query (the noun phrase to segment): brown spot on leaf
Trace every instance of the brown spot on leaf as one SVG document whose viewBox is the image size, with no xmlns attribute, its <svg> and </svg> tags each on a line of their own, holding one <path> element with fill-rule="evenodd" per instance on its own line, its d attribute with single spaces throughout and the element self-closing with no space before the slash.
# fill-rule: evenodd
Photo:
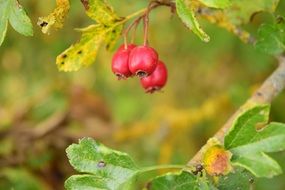
<svg viewBox="0 0 285 190">
<path fill-rule="evenodd" d="M 79 55 L 82 54 L 82 50 L 80 50 L 76 53 Z"/>
<path fill-rule="evenodd" d="M 87 11 L 89 8 L 89 0 L 81 0 L 81 1 Z"/>
<path fill-rule="evenodd" d="M 65 54 L 63 54 L 62 57 L 64 59 L 68 56 Z"/>
<path fill-rule="evenodd" d="M 224 175 L 228 173 L 231 169 L 230 161 L 231 155 L 231 153 L 223 148 L 222 146 L 216 145 L 211 147 L 205 152 L 203 161 L 205 166 L 205 169 L 209 175 L 213 176 L 220 175 Z"/>
<path fill-rule="evenodd" d="M 41 24 L 40 22 L 40 26 L 43 27 L 47 26 L 49 24 L 46 22 L 44 20 Z"/>
</svg>

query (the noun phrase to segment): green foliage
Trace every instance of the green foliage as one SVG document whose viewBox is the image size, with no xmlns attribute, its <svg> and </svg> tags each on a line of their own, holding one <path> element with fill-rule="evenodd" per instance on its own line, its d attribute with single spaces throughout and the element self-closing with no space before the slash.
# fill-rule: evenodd
<svg viewBox="0 0 285 190">
<path fill-rule="evenodd" d="M 185 0 L 176 0 L 176 3 L 177 13 L 180 18 L 185 25 L 192 31 L 202 40 L 207 43 L 210 39 L 210 37 L 201 29 L 200 25 L 197 20 L 195 14 L 195 10 L 191 7 L 191 1 L 189 1 L 189 3 L 190 5 L 187 5 Z M 187 1 L 188 3 L 188 0 Z"/>
<path fill-rule="evenodd" d="M 27 36 L 31 36 L 33 35 L 33 31 L 31 21 L 22 7 L 17 0 L 0 0 L 0 46 L 3 42 L 7 31 L 8 23 L 8 21 L 15 30 L 21 34 Z"/>
<path fill-rule="evenodd" d="M 234 171 L 225 176 L 222 176 L 219 178 L 217 188 L 220 190 L 250 190 L 254 179 L 252 175 L 247 171 L 243 169 L 239 168 L 236 168 Z"/>
<path fill-rule="evenodd" d="M 276 55 L 280 54 L 285 51 L 285 23 L 284 19 L 280 17 L 280 19 L 277 23 L 269 24 L 263 24 L 259 27 L 258 32 L 258 36 L 257 41 L 255 46 L 259 51 L 274 55 Z"/>
<path fill-rule="evenodd" d="M 98 23 L 98 24 L 90 26 L 79 30 L 83 33 L 79 42 L 73 45 L 66 50 L 57 57 L 56 63 L 60 71 L 78 71 L 81 67 L 90 65 L 95 61 L 98 50 L 103 42 L 105 41 L 107 45 L 107 49 L 112 49 L 116 41 L 119 37 L 123 28 L 122 23 L 123 18 L 118 17 L 113 11 L 111 7 L 102 0 L 94 0 L 90 1 L 84 1 L 83 4 L 85 8 L 87 15 L 92 19 Z"/>
<path fill-rule="evenodd" d="M 247 169 L 252 172 L 255 176 L 260 177 L 271 177 L 283 173 L 278 163 L 264 153 L 275 152 L 285 150 L 285 124 L 277 123 L 271 123 L 259 130 L 258 131 L 257 126 L 264 126 L 268 121 L 269 111 L 270 105 L 255 105 L 248 108 L 236 118 L 231 129 L 225 137 L 225 143 L 224 141 L 225 148 L 229 150 L 233 153 L 232 162 L 233 165 L 238 165 Z"/>
<path fill-rule="evenodd" d="M 79 144 L 74 144 L 68 147 L 66 151 L 71 164 L 76 170 L 80 172 L 88 173 L 91 175 L 76 175 L 69 178 L 66 182 L 65 187 L 68 189 L 85 189 L 86 187 L 102 189 L 119 189 L 126 188 L 130 186 L 134 178 L 138 174 L 139 169 L 130 157 L 130 156 L 125 153 L 120 152 L 110 149 L 99 143 L 89 138 L 85 138 L 80 140 Z"/>
<path fill-rule="evenodd" d="M 151 183 L 148 184 L 148 186 L 149 190 L 200 190 L 217 190 L 214 186 L 207 182 L 208 181 L 204 178 L 198 177 L 188 172 L 184 171 L 183 171 L 179 173 L 168 173 L 164 175 L 154 178 Z"/>
<path fill-rule="evenodd" d="M 71 164 L 75 169 L 84 174 L 78 175 L 74 175 L 67 179 L 64 186 L 68 189 L 74 189 L 78 190 L 82 189 L 93 189 L 116 190 L 124 189 L 123 190 L 131 189 L 134 181 L 138 175 L 150 171 L 160 169 L 174 167 L 172 166 L 159 166 L 140 168 L 133 161 L 128 154 L 113 150 L 89 138 L 85 138 L 79 141 L 79 144 L 74 144 L 69 146 L 66 151 Z M 166 190 L 176 188 L 177 190 L 192 189 L 214 189 L 210 183 L 208 182 L 206 178 L 202 178 L 185 171 L 178 174 L 174 173 L 169 173 L 165 175 L 154 178 L 150 183 L 149 186 L 152 190 Z M 175 168 L 181 168 L 179 165 Z"/>
</svg>

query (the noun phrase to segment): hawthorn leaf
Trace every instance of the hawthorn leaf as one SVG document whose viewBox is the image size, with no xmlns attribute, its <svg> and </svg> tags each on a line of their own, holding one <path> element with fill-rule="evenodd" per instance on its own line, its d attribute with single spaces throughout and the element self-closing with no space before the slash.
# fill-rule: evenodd
<svg viewBox="0 0 285 190">
<path fill-rule="evenodd" d="M 238 155 L 234 155 L 232 160 L 232 164 L 238 166 L 242 167 L 248 170 L 257 177 L 265 177 L 270 178 L 274 176 L 278 175 L 282 173 L 282 170 L 278 163 L 273 159 L 264 153 L 260 152 L 256 153 L 254 153 Z"/>
<path fill-rule="evenodd" d="M 116 41 L 119 37 L 124 26 L 120 25 L 116 27 L 111 26 L 111 27 L 104 26 L 97 24 L 96 25 L 92 25 L 84 29 L 81 29 L 82 34 L 81 38 L 79 42 L 71 46 L 58 56 L 56 60 L 57 65 L 59 70 L 67 72 L 70 71 L 76 71 L 83 67 L 91 65 L 96 59 L 97 54 L 98 50 L 103 42 L 105 41 L 107 45 L 106 46 L 107 49 L 112 49 L 114 46 Z"/>
<path fill-rule="evenodd" d="M 266 124 L 268 120 L 269 113 L 270 107 L 267 103 L 266 105 L 258 105 L 248 108 L 235 119 L 231 128 L 224 138 L 224 144 L 225 148 L 229 150 L 236 147 L 246 144 L 256 135 L 256 124 Z"/>
<path fill-rule="evenodd" d="M 33 27 L 30 19 L 27 15 L 23 8 L 19 3 L 17 0 L 12 0 L 11 3 L 11 9 L 9 15 L 9 21 L 12 27 L 18 32 L 26 36 L 32 36 L 33 34 Z"/>
<path fill-rule="evenodd" d="M 251 185 L 253 182 L 254 178 L 252 174 L 246 170 L 238 167 L 236 169 L 227 175 L 219 177 L 217 188 L 220 190 L 249 190 L 251 189 Z"/>
<path fill-rule="evenodd" d="M 2 44 L 7 33 L 8 21 L 15 30 L 21 34 L 27 36 L 32 36 L 33 34 L 33 27 L 31 21 L 22 7 L 17 0 L 0 0 L 0 45 Z"/>
<path fill-rule="evenodd" d="M 57 30 L 63 27 L 63 24 L 67 14 L 68 14 L 70 7 L 70 5 L 69 0 L 57 0 L 56 3 L 56 7 L 53 12 L 46 16 L 42 17 L 39 18 L 37 23 L 41 28 L 42 32 L 45 34 L 50 34 L 53 29 Z"/>
<path fill-rule="evenodd" d="M 0 45 L 2 44 L 6 35 L 8 24 L 9 11 L 8 7 L 9 5 L 9 1 L 4 0 L 0 0 Z"/>
<path fill-rule="evenodd" d="M 81 0 L 81 1 L 85 8 L 87 15 L 91 18 L 96 21 L 97 24 L 91 25 L 87 27 L 82 29 L 77 29 L 82 32 L 82 35 L 80 41 L 72 45 L 57 57 L 56 62 L 59 70 L 67 72 L 70 71 L 76 71 L 83 67 L 91 65 L 96 59 L 96 56 L 99 49 L 104 41 L 108 50 L 112 50 L 116 42 L 120 36 L 123 29 L 123 22 L 121 22 L 123 18 L 120 17 L 115 14 L 112 8 L 105 0 Z"/>
<path fill-rule="evenodd" d="M 185 171 L 183 171 L 179 173 L 168 173 L 164 175 L 156 177 L 147 185 L 149 190 L 174 190 L 172 189 L 179 190 L 217 190 L 214 186 L 204 179 L 193 174 Z"/>
<path fill-rule="evenodd" d="M 218 8 L 225 8 L 229 6 L 230 4 L 230 0 L 198 0 L 204 4 L 209 7 Z"/>
<path fill-rule="evenodd" d="M 225 148 L 229 150 L 233 155 L 231 161 L 233 165 L 235 165 L 246 168 L 248 170 L 258 177 L 272 177 L 278 175 L 282 173 L 281 169 L 277 162 L 267 155 L 266 153 L 282 151 L 285 150 L 285 124 L 273 122 L 267 125 L 265 125 L 268 121 L 269 114 L 269 110 L 270 106 L 266 104 L 267 105 L 255 105 L 251 107 L 245 109 L 245 111 L 238 116 L 233 123 L 232 127 L 226 135 L 225 137 L 224 144 Z M 263 126 L 260 130 L 256 127 L 261 125 Z"/>
<path fill-rule="evenodd" d="M 87 66 L 91 64 L 95 61 L 98 49 L 104 40 L 106 33 L 107 29 L 104 28 L 100 25 L 95 25 L 92 29 L 92 30 L 87 31 L 83 31 L 82 34 L 81 38 L 79 42 L 71 46 L 58 56 L 57 55 L 56 63 L 58 67 L 59 71 L 76 71 L 80 69 L 82 67 Z"/>
<path fill-rule="evenodd" d="M 108 32 L 107 33 L 105 38 L 106 48 L 107 50 L 112 51 L 114 48 L 117 41 L 121 35 L 123 29 L 123 25 L 119 25 L 117 26 L 112 30 Z"/>
<path fill-rule="evenodd" d="M 191 6 L 191 0 L 176 0 L 176 5 L 177 13 L 180 18 L 185 25 L 204 42 L 209 42 L 210 38 L 201 28 L 201 27 L 197 19 L 196 20 L 195 12 L 194 8 Z M 186 3 L 187 1 L 190 5 L 187 5 Z"/>
<path fill-rule="evenodd" d="M 94 20 L 99 24 L 110 26 L 119 21 L 123 20 L 124 18 L 117 16 L 113 9 L 106 1 L 107 0 L 81 0 L 81 1 L 85 8 L 86 12 L 86 13 L 90 18 Z"/>
<path fill-rule="evenodd" d="M 243 145 L 233 148 L 230 149 L 231 152 L 237 155 L 249 154 L 259 152 L 265 152 L 269 153 L 272 152 L 277 152 L 285 150 L 285 124 L 274 122 L 272 122 L 262 129 L 258 131 L 254 131 L 256 132 L 251 136 L 251 140 L 247 143 Z"/>
<path fill-rule="evenodd" d="M 263 24 L 259 27 L 258 32 L 258 36 L 257 41 L 255 45 L 256 49 L 262 52 L 268 53 L 269 54 L 276 55 L 280 54 L 285 51 L 285 23 L 282 19 L 282 22 L 274 24 Z"/>
<path fill-rule="evenodd" d="M 257 0 L 253 1 L 243 0 L 232 0 L 230 6 L 226 9 L 225 10 L 225 14 L 231 21 L 234 25 L 239 25 L 244 24 L 249 22 L 252 15 L 259 12 L 265 11 L 270 13 L 274 12 L 279 2 L 279 0 Z"/>
<path fill-rule="evenodd" d="M 103 189 L 108 190 L 127 189 L 131 186 L 133 181 L 140 170 L 128 154 L 110 149 L 103 145 L 97 142 L 90 138 L 82 138 L 78 144 L 73 144 L 68 147 L 66 151 L 68 157 L 71 164 L 77 171 L 86 174 L 72 176 L 66 181 L 65 186 L 68 189 Z"/>
</svg>

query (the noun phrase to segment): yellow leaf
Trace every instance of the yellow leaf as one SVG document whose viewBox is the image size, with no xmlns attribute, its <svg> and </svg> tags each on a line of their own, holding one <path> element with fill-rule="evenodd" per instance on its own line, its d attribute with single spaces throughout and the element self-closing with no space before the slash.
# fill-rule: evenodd
<svg viewBox="0 0 285 190">
<path fill-rule="evenodd" d="M 95 61 L 97 53 L 98 50 L 105 37 L 106 33 L 106 29 L 100 25 L 94 25 L 94 27 L 89 31 L 84 31 L 79 42 L 75 44 L 70 47 L 57 57 L 56 63 L 60 71 L 76 71 L 80 69 L 81 67 L 90 65 L 91 64 Z"/>
<path fill-rule="evenodd" d="M 70 7 L 69 0 L 57 0 L 56 3 L 57 3 L 56 7 L 53 12 L 49 14 L 50 15 L 44 17 L 40 17 L 37 24 L 40 26 L 43 33 L 48 34 L 50 33 L 52 29 L 59 29 L 63 27 L 63 25 L 65 18 L 69 11 Z"/>
<path fill-rule="evenodd" d="M 107 0 L 81 0 L 81 1 L 85 8 L 86 12 L 87 15 L 98 23 L 100 24 L 109 26 L 115 23 L 124 19 L 118 16 L 114 13 L 113 8 L 105 1 Z"/>
</svg>

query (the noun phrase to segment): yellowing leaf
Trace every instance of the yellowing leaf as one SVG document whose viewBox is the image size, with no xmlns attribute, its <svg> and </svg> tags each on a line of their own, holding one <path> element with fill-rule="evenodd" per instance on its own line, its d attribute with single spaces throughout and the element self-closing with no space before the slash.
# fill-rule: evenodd
<svg viewBox="0 0 285 190">
<path fill-rule="evenodd" d="M 96 21 L 98 23 L 95 25 L 91 25 L 82 29 L 78 29 L 83 33 L 79 42 L 71 46 L 57 57 L 56 63 L 60 71 L 77 71 L 82 67 L 87 66 L 91 64 L 95 61 L 98 50 L 104 41 L 106 44 L 106 48 L 109 50 L 113 48 L 122 31 L 124 22 L 123 18 L 119 17 L 114 13 L 112 9 L 105 1 L 101 0 L 81 0 L 86 10 L 87 15 Z"/>
<path fill-rule="evenodd" d="M 204 154 L 203 163 L 208 174 L 213 176 L 216 175 L 224 175 L 231 171 L 232 167 L 231 169 L 230 161 L 232 154 L 228 151 L 224 149 L 221 145 L 215 145 L 213 146 L 208 148 Z"/>
<path fill-rule="evenodd" d="M 106 49 L 109 50 L 113 50 L 114 47 L 116 42 L 119 38 L 121 34 L 123 29 L 123 25 L 120 25 L 116 26 L 113 30 L 109 31 L 106 35 L 105 41 L 106 45 Z"/>
<path fill-rule="evenodd" d="M 86 12 L 87 15 L 98 23 L 101 24 L 109 26 L 110 25 L 123 19 L 115 14 L 111 6 L 104 0 L 81 0 L 85 8 Z"/>
<path fill-rule="evenodd" d="M 81 67 L 90 65 L 91 64 L 95 61 L 97 53 L 98 50 L 105 37 L 107 29 L 106 29 L 100 25 L 93 25 L 95 26 L 91 29 L 93 30 L 83 31 L 80 41 L 70 47 L 57 57 L 56 63 L 60 71 L 76 71 L 80 69 Z"/>
<path fill-rule="evenodd" d="M 57 0 L 57 5 L 53 12 L 47 16 L 43 17 L 40 17 L 37 24 L 41 27 L 43 33 L 48 34 L 50 33 L 52 29 L 59 29 L 63 27 L 63 25 L 65 18 L 69 11 L 70 7 L 69 0 Z"/>
</svg>

